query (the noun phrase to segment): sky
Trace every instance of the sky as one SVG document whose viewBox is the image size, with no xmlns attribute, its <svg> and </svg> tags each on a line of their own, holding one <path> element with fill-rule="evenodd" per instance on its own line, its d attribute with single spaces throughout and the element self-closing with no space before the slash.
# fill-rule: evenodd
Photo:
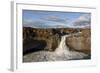
<svg viewBox="0 0 100 73">
<path fill-rule="evenodd" d="M 91 14 L 89 13 L 75 12 L 67 12 L 53 11 L 46 11 L 32 10 L 23 10 L 23 15 L 22 13 L 23 17 L 23 25 L 29 27 L 40 27 L 38 26 L 42 27 L 40 26 L 45 27 L 45 26 L 48 27 L 68 27 L 66 26 L 70 27 L 68 26 L 75 26 L 73 27 L 81 25 L 83 25 L 81 26 L 88 25 L 90 26 L 91 22 L 90 23 L 91 19 Z"/>
</svg>

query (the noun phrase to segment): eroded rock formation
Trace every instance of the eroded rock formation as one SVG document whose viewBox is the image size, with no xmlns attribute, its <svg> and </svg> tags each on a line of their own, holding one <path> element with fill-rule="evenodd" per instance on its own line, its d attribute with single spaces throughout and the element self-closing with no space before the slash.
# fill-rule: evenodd
<svg viewBox="0 0 100 73">
<path fill-rule="evenodd" d="M 70 37 L 66 38 L 66 45 L 71 49 L 73 49 L 77 51 L 83 52 L 87 54 L 90 54 L 91 52 L 91 33 L 89 29 L 84 29 L 83 31 L 82 29 L 80 35 L 74 35 L 73 37 L 73 35 Z"/>
<path fill-rule="evenodd" d="M 68 45 L 68 46 L 71 50 L 75 50 L 86 53 L 90 54 L 91 42 L 90 44 L 91 40 L 90 41 L 91 36 L 90 29 L 80 29 L 76 28 L 78 29 L 66 28 L 61 28 L 53 29 L 55 28 L 43 29 L 39 29 L 27 27 L 24 27 L 23 30 L 23 51 L 25 54 L 28 50 L 29 52 L 32 51 L 42 50 L 49 51 L 53 51 L 57 48 L 60 43 L 61 39 L 61 35 L 62 36 L 66 34 L 71 34 L 79 32 L 81 32 L 80 35 L 76 36 L 78 35 L 74 36 L 76 35 L 73 36 L 73 35 L 69 37 L 66 38 L 66 45 Z"/>
</svg>

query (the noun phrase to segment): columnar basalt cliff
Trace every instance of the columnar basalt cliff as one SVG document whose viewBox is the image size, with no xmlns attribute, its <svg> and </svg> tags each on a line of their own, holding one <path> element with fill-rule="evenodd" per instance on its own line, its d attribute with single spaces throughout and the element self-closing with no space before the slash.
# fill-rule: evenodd
<svg viewBox="0 0 100 73">
<path fill-rule="evenodd" d="M 76 36 L 74 35 L 71 36 L 66 38 L 66 45 L 71 49 L 69 50 L 74 50 L 82 52 L 88 54 L 90 54 L 91 42 L 90 44 L 91 40 L 90 41 L 91 36 L 90 29 L 84 29 L 76 28 L 78 29 L 74 28 L 47 28 L 49 29 L 36 28 L 24 27 L 23 30 L 23 52 L 24 54 L 40 50 L 51 51 L 55 51 L 55 50 L 58 46 L 59 45 L 61 40 L 61 36 L 68 34 L 72 34 L 76 33 L 81 32 L 80 35 L 77 36 L 76 34 Z"/>
</svg>

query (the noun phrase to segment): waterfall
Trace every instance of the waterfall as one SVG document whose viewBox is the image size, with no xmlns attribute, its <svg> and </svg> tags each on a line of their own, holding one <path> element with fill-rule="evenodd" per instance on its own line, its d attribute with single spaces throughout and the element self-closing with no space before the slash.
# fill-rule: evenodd
<svg viewBox="0 0 100 73">
<path fill-rule="evenodd" d="M 73 59 L 81 59 L 88 56 L 88 55 L 81 52 L 71 51 L 70 52 L 70 48 L 66 45 L 65 41 L 66 43 L 66 38 L 70 36 L 72 36 L 72 35 L 72 34 L 69 35 L 66 35 L 62 36 L 61 41 L 58 47 L 57 49 L 56 47 L 55 53 L 56 55 L 64 57 L 62 58 L 66 60 Z M 73 35 L 80 35 L 79 34 L 81 33 L 76 33 L 74 34 Z"/>
<path fill-rule="evenodd" d="M 68 35 L 64 35 L 63 37 L 62 35 L 61 41 L 58 47 L 57 49 L 56 47 L 55 53 L 59 55 L 63 54 L 64 52 L 69 50 L 69 49 L 66 45 L 65 40 L 66 42 L 66 37 L 70 36 Z"/>
</svg>

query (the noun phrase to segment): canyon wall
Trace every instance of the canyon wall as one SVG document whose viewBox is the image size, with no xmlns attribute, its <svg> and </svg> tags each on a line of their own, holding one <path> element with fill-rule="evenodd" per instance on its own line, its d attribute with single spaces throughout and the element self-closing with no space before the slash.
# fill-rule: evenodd
<svg viewBox="0 0 100 73">
<path fill-rule="evenodd" d="M 81 32 L 80 35 L 73 36 L 73 35 L 67 38 L 66 39 L 66 45 L 68 45 L 68 46 L 71 50 L 75 50 L 86 53 L 90 54 L 91 44 L 91 34 L 90 29 L 82 29 L 76 28 L 78 29 L 74 28 L 55 28 L 41 29 L 37 28 L 39 29 L 27 27 L 23 27 L 23 50 L 24 52 L 28 50 L 29 49 L 39 50 L 37 49 L 41 50 L 50 51 L 54 51 L 58 46 L 59 45 L 61 40 L 61 36 L 62 36 L 66 34 L 71 34 L 79 32 Z"/>
</svg>

